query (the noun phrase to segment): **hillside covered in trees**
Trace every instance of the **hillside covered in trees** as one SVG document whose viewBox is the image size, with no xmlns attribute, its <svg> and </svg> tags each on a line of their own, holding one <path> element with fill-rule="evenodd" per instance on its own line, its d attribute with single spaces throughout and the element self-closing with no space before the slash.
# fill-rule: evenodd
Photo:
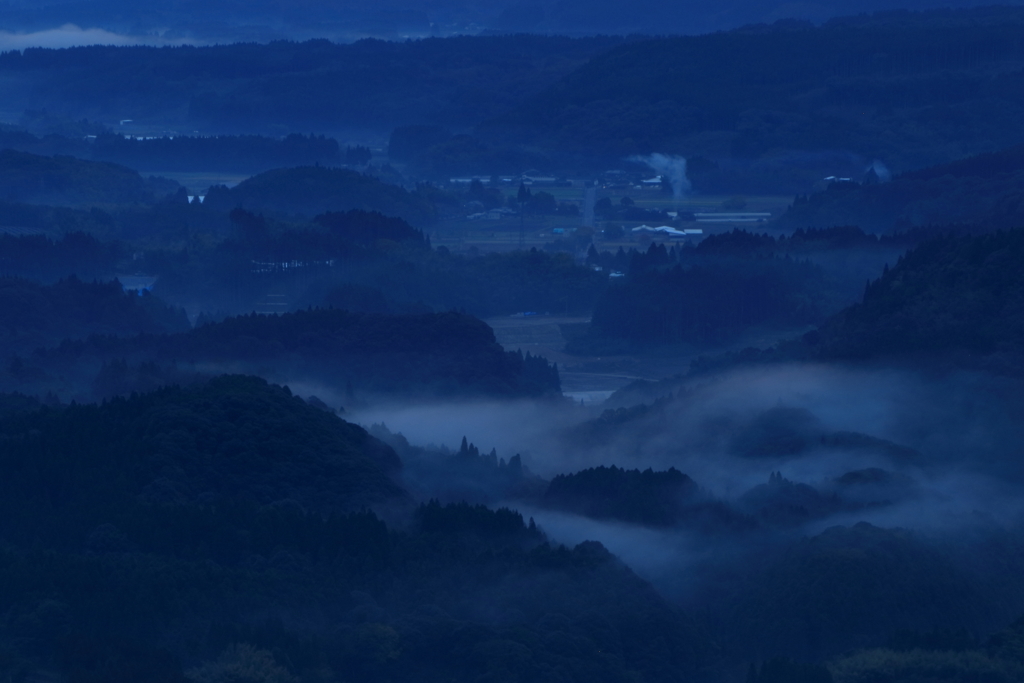
<svg viewBox="0 0 1024 683">
<path fill-rule="evenodd" d="M 831 20 L 820 27 L 785 22 L 699 36 L 671 37 L 625 44 L 600 55 L 514 110 L 487 123 L 481 130 L 495 136 L 507 135 L 578 154 L 613 159 L 656 152 L 717 160 L 719 165 L 691 178 L 704 191 L 729 191 L 732 186 L 767 192 L 807 186 L 825 176 L 860 174 L 877 158 L 896 171 L 905 171 L 1022 143 L 1012 123 L 1021 114 L 1020 85 L 1024 57 L 1018 37 L 1024 17 L 1018 8 L 988 8 L 953 12 L 879 14 Z M 748 163 L 748 171 L 730 168 Z"/>
<path fill-rule="evenodd" d="M 226 133 L 257 132 L 282 126 L 295 132 L 360 127 L 386 132 L 397 125 L 420 123 L 466 126 L 499 114 L 515 102 L 557 80 L 594 55 L 624 41 L 619 37 L 569 39 L 556 36 L 509 35 L 391 42 L 367 39 L 344 45 L 323 40 L 161 48 L 96 46 L 59 51 L 40 49 L 5 53 L 0 60 L 0 71 L 8 80 L 9 105 L 14 109 L 69 111 L 71 118 L 115 122 L 121 119 L 159 120 L 168 125 L 196 124 Z"/>
<path fill-rule="evenodd" d="M 15 680 L 52 671 L 76 681 L 125 681 L 227 680 L 241 675 L 279 681 L 296 679 L 374 681 L 412 675 L 427 681 L 488 675 L 558 681 L 565 675 L 618 681 L 630 675 L 681 681 L 714 663 L 714 647 L 693 621 L 669 605 L 596 542 L 569 548 L 549 544 L 541 531 L 514 512 L 467 505 L 414 505 L 392 479 L 400 464 L 394 452 L 359 428 L 255 378 L 224 377 L 190 389 L 170 389 L 99 405 L 44 408 L 0 417 L 4 520 L 0 530 L 4 543 L 0 572 L 7 587 L 0 638 L 4 648 L 3 673 Z M 359 506 L 392 500 L 405 510 L 400 521 L 387 523 Z"/>
<path fill-rule="evenodd" d="M 962 224 L 984 230 L 1017 228 L 1024 225 L 1024 195 L 1021 190 L 1024 173 L 1024 147 L 1018 146 L 1005 150 L 978 155 L 901 174 L 884 183 L 875 176 L 862 184 L 846 182 L 831 183 L 825 191 L 800 196 L 775 225 L 781 229 L 819 228 L 850 224 L 877 234 L 940 225 Z"/>
<path fill-rule="evenodd" d="M 239 368 L 284 382 L 303 382 L 345 393 L 342 401 L 349 402 L 372 397 L 488 396 L 497 397 L 555 396 L 561 391 L 557 368 L 542 358 L 502 350 L 489 326 L 471 316 L 454 312 L 410 315 L 382 315 L 330 309 L 312 309 L 279 315 L 244 315 L 206 324 L 178 334 L 139 334 L 131 337 L 93 336 L 81 341 L 64 340 L 57 346 L 10 359 L 4 381 L 15 390 L 83 398 L 129 394 L 176 382 L 188 383 L 217 374 L 220 368 Z"/>
<path fill-rule="evenodd" d="M 3 321 L 4 333 L 0 351 L 7 361 L 12 355 L 28 353 L 38 348 L 54 346 L 67 339 L 82 339 L 91 335 L 125 336 L 181 332 L 191 328 L 184 311 L 170 306 L 144 291 L 140 295 L 134 291 L 125 292 L 119 281 L 86 283 L 72 276 L 47 287 L 25 279 L 0 278 L 0 317 Z"/>
</svg>

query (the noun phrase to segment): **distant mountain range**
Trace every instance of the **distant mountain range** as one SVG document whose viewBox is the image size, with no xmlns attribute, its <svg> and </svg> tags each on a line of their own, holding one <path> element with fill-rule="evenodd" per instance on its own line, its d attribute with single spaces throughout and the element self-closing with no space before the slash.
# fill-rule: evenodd
<svg viewBox="0 0 1024 683">
<path fill-rule="evenodd" d="M 924 10 L 987 5 L 983 0 L 907 0 L 897 3 L 886 0 L 861 0 L 849 3 L 829 0 L 801 3 L 750 0 L 674 2 L 652 2 L 639 7 L 624 0 L 560 0 L 551 4 L 528 0 L 483 0 L 469 4 L 452 0 L 382 0 L 372 3 L 347 0 L 327 3 L 320 0 L 299 0 L 294 2 L 223 0 L 201 3 L 190 0 L 173 0 L 162 3 L 139 3 L 128 0 L 83 0 L 35 2 L 8 0 L 0 5 L 0 25 L 19 33 L 49 31 L 69 23 L 85 28 L 100 28 L 116 34 L 139 36 L 151 42 L 190 40 L 202 42 L 322 37 L 344 40 L 366 37 L 401 38 L 490 32 L 524 32 L 575 35 L 612 34 L 697 34 L 786 19 L 820 22 L 841 15 L 898 10 Z M 56 41 L 74 39 L 71 28 L 38 36 L 39 44 L 49 46 L 65 45 Z"/>
</svg>

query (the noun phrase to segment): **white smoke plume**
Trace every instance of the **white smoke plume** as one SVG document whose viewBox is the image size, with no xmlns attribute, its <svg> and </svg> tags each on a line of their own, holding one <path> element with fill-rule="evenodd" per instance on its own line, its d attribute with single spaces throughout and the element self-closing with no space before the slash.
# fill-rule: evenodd
<svg viewBox="0 0 1024 683">
<path fill-rule="evenodd" d="M 691 189 L 691 184 L 687 176 L 687 160 L 683 157 L 656 153 L 646 156 L 632 156 L 628 160 L 645 164 L 669 180 L 673 190 L 674 199 L 682 199 Z"/>
<path fill-rule="evenodd" d="M 891 179 L 892 175 L 890 171 L 882 161 L 875 159 L 869 168 L 869 170 L 873 170 L 877 176 L 880 182 L 887 182 Z"/>
</svg>

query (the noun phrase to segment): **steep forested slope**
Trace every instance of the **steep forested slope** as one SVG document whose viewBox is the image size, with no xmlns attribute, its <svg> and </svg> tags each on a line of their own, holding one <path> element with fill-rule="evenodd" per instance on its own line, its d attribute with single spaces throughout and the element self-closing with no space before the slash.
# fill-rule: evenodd
<svg viewBox="0 0 1024 683">
<path fill-rule="evenodd" d="M 715 651 L 702 631 L 596 543 L 551 547 L 542 532 L 515 512 L 465 504 L 413 506 L 392 478 L 400 464 L 394 452 L 361 429 L 256 378 L 228 376 L 188 389 L 173 388 L 98 405 L 32 409 L 25 406 L 0 417 L 1 581 L 4 586 L 0 621 L 1 671 L 14 679 L 58 673 L 74 681 L 183 681 L 183 669 L 193 681 L 257 680 L 440 681 L 494 677 L 504 680 L 690 680 L 715 660 Z M 386 524 L 372 512 L 348 512 L 366 505 L 385 505 L 399 521 Z"/>
</svg>

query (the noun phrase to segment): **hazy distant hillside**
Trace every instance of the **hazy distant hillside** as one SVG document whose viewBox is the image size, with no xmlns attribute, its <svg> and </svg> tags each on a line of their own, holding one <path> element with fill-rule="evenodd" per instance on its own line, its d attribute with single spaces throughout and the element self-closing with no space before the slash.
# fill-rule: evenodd
<svg viewBox="0 0 1024 683">
<path fill-rule="evenodd" d="M 940 359 L 943 365 L 984 369 L 1018 376 L 1024 369 L 1024 278 L 1018 265 L 1024 257 L 1024 230 L 1016 229 L 973 236 L 946 234 L 923 243 L 908 252 L 878 278 L 867 283 L 861 302 L 847 307 L 799 339 L 782 342 L 767 350 L 751 349 L 695 360 L 693 369 L 700 372 L 749 363 L 803 360 L 851 360 L 884 359 L 913 363 Z"/>
<path fill-rule="evenodd" d="M 162 28 L 168 41 L 184 36 L 208 40 L 265 40 L 284 37 L 327 36 L 339 38 L 444 35 L 492 30 L 568 34 L 572 35 L 645 33 L 652 34 L 681 33 L 692 34 L 732 28 L 745 24 L 791 18 L 820 21 L 839 15 L 891 9 L 893 4 L 885 0 L 825 1 L 813 3 L 741 0 L 649 3 L 639 8 L 622 0 L 567 0 L 547 4 L 522 0 L 485 0 L 468 4 L 453 0 L 384 0 L 370 4 L 349 0 L 325 4 L 311 0 L 282 4 L 266 0 L 244 3 L 233 0 L 217 0 L 198 7 L 187 0 L 141 4 L 125 0 L 81 0 L 33 3 L 14 0 L 6 3 L 0 16 L 7 24 L 23 30 L 50 28 L 70 22 L 83 26 L 99 26 L 122 34 Z M 951 6 L 974 6 L 986 3 L 973 0 L 942 2 L 935 0 L 905 0 L 900 7 L 917 10 Z M 54 43 L 61 38 L 50 36 Z"/>
<path fill-rule="evenodd" d="M 191 328 L 183 310 L 172 307 L 147 292 L 141 297 L 133 291 L 126 293 L 118 281 L 86 283 L 73 276 L 49 286 L 40 285 L 32 281 L 14 278 L 0 278 L 0 312 L 4 333 L 0 339 L 0 360 L 8 359 L 15 354 L 28 353 L 37 348 L 55 345 L 66 339 L 81 339 L 93 334 L 126 335 L 180 332 Z M 0 248 L 9 247 L 11 239 L 0 240 Z M 79 236 L 79 246 L 92 246 Z"/>
<path fill-rule="evenodd" d="M 866 288 L 862 303 L 848 308 L 825 324 L 820 331 L 820 351 L 824 356 L 853 358 L 886 355 L 906 356 L 932 352 L 956 352 L 978 356 L 996 356 L 1019 363 L 1024 354 L 1024 281 L 1019 264 L 1024 255 L 1024 230 L 1013 230 L 967 238 L 945 237 L 924 244 L 911 251 L 892 268 Z"/>
<path fill-rule="evenodd" d="M 315 309 L 282 315 L 245 315 L 201 325 L 190 331 L 173 334 L 143 334 L 129 338 L 95 337 L 36 352 L 10 365 L 0 380 L 15 390 L 44 394 L 49 390 L 64 396 L 102 397 L 152 389 L 166 384 L 195 382 L 229 368 L 281 382 L 303 382 L 332 392 L 334 405 L 383 396 L 413 398 L 444 397 L 548 397 L 561 393 L 557 368 L 540 357 L 502 350 L 489 326 L 474 317 L 454 312 L 437 314 L 397 315 L 354 313 L 345 310 Z"/>
<path fill-rule="evenodd" d="M 396 125 L 421 122 L 464 127 L 499 114 L 573 70 L 594 55 L 624 41 L 620 38 L 577 39 L 533 36 L 465 37 L 404 42 L 362 41 L 346 45 L 320 40 L 173 48 L 101 47 L 13 52 L 0 56 L 0 74 L 5 78 L 6 110 L 50 109 L 76 120 L 84 117 L 116 127 L 121 119 L 133 119 L 133 125 L 161 124 L 217 130 L 233 133 L 265 129 L 279 136 L 282 132 L 339 131 L 354 127 L 387 133 Z"/>
<path fill-rule="evenodd" d="M 346 169 L 312 166 L 268 171 L 248 179 L 231 189 L 223 187 L 212 188 L 206 200 L 210 208 L 228 211 L 236 207 L 292 214 L 299 214 L 309 217 L 329 211 L 340 212 L 355 209 L 378 212 L 402 218 L 414 224 L 430 223 L 435 217 L 435 208 L 428 200 L 401 187 L 383 182 L 371 176 Z"/>
<path fill-rule="evenodd" d="M 786 229 L 843 225 L 856 225 L 872 233 L 944 224 L 984 224 L 988 229 L 1024 227 L 1024 147 L 1019 146 L 1003 151 L 984 154 L 899 175 L 889 182 L 851 183 L 833 183 L 826 190 L 799 198 L 775 225 Z"/>
<path fill-rule="evenodd" d="M 850 164 L 850 153 L 866 161 L 880 159 L 895 170 L 910 169 L 1018 144 L 1024 137 L 1014 122 L 1024 115 L 1024 52 L 1019 39 L 1024 22 L 1024 11 L 1006 8 L 966 12 L 892 16 L 887 18 L 836 20 L 820 28 L 784 25 L 694 37 L 667 38 L 624 45 L 598 56 L 509 115 L 491 121 L 485 129 L 490 135 L 512 135 L 582 154 L 603 155 L 609 159 L 657 151 L 778 167 L 776 185 L 799 179 L 791 167 L 816 169 L 803 182 L 823 177 L 830 157 L 835 165 Z"/>
<path fill-rule="evenodd" d="M 86 161 L 66 156 L 47 157 L 5 149 L 0 154 L 0 192 L 4 193 L 2 200 L 56 205 L 129 204 L 152 201 L 177 189 L 177 184 L 172 181 L 145 179 L 132 169 L 112 163 Z"/>
</svg>

